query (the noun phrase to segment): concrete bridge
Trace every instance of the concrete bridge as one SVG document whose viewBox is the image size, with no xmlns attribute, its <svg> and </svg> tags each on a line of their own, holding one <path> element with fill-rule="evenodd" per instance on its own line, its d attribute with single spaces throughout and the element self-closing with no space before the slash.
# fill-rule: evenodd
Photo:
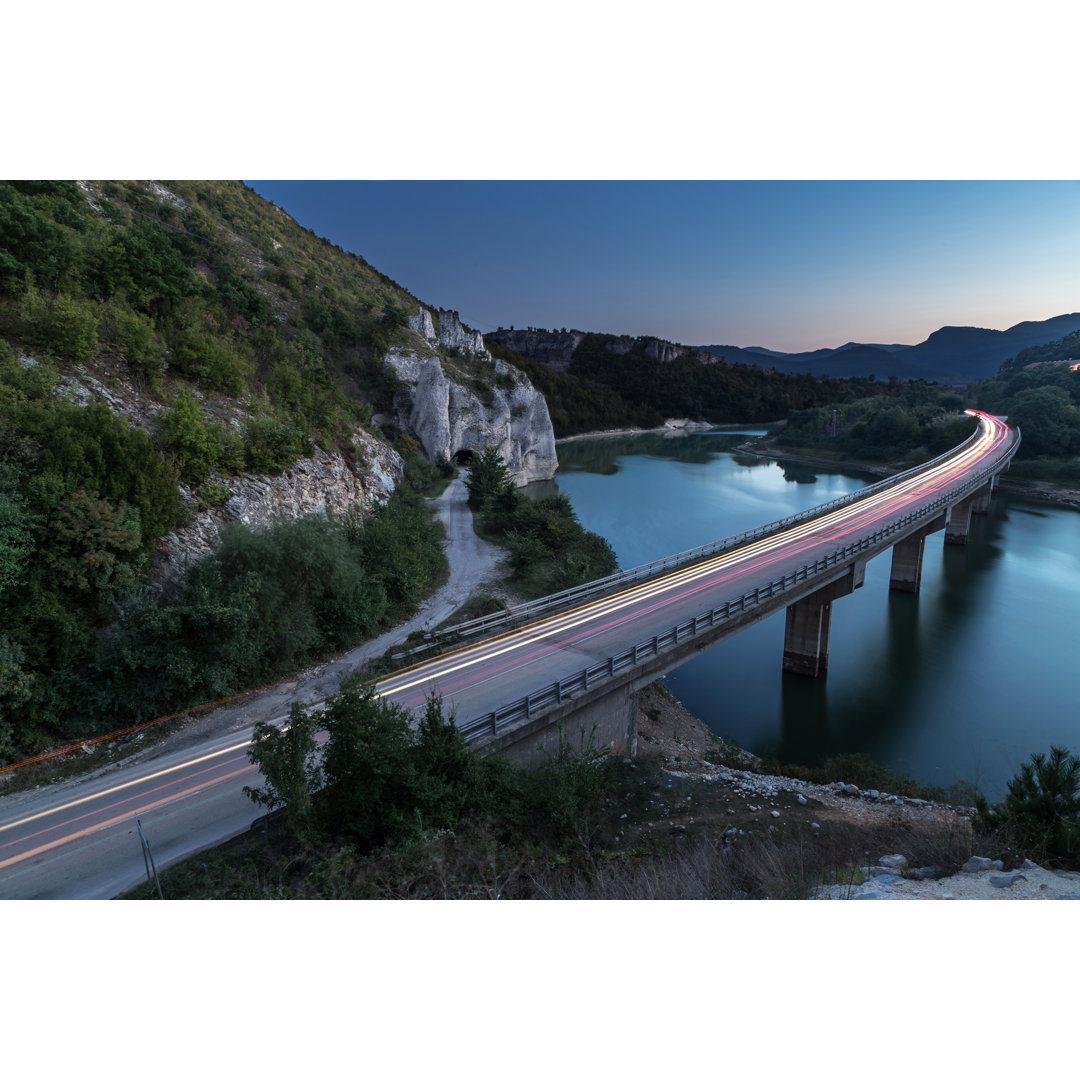
<svg viewBox="0 0 1080 1080">
<path fill-rule="evenodd" d="M 782 669 L 810 678 L 827 672 L 833 602 L 862 586 L 867 560 L 891 550 L 891 590 L 918 592 L 926 537 L 943 529 L 945 544 L 966 544 L 972 514 L 986 513 L 999 473 L 1006 468 L 1019 444 L 1020 432 L 988 414 L 976 413 L 980 426 L 968 441 L 934 461 L 814 510 L 500 614 L 452 628 L 461 642 L 476 634 L 488 635 L 380 682 L 378 692 L 415 709 L 432 693 L 441 694 L 469 741 L 484 751 L 503 751 L 520 760 L 532 762 L 573 734 L 594 729 L 598 741 L 622 752 L 635 753 L 637 734 L 636 691 L 701 651 L 784 609 L 786 622 Z"/>
</svg>

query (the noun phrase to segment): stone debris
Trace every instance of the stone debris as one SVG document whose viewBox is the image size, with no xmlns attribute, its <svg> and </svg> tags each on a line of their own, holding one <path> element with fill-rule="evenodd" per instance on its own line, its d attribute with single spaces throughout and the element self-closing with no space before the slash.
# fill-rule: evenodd
<svg viewBox="0 0 1080 1080">
<path fill-rule="evenodd" d="M 971 858 L 960 873 L 947 878 L 934 877 L 941 872 L 939 867 L 921 867 L 904 876 L 882 864 L 882 860 L 896 856 L 882 856 L 878 865 L 861 867 L 851 881 L 822 885 L 814 892 L 813 899 L 940 900 L 969 899 L 1080 899 L 1076 887 L 1080 874 L 1073 871 L 1050 871 L 1026 859 L 1021 868 L 1023 872 L 991 873 L 1002 868 L 1001 861 L 978 856 Z M 865 880 L 853 880 L 855 876 L 862 876 Z"/>
</svg>

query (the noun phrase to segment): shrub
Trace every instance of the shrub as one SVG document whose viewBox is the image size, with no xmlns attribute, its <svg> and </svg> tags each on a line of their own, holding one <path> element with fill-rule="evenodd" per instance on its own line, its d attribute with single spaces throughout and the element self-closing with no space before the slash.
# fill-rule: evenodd
<svg viewBox="0 0 1080 1080">
<path fill-rule="evenodd" d="M 1006 830 L 1014 839 L 1021 852 L 1043 859 L 1059 860 L 1072 864 L 1080 861 L 1080 759 L 1065 748 L 1051 746 L 1049 755 L 1034 753 L 1009 783 L 1006 799 L 992 808 L 981 797 L 977 804 L 984 827 Z"/>
</svg>

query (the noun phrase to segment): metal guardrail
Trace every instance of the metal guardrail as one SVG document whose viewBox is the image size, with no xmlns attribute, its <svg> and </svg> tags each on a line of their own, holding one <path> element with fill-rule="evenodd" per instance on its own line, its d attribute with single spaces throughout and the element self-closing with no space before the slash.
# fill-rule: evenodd
<svg viewBox="0 0 1080 1080">
<path fill-rule="evenodd" d="M 635 646 L 500 708 L 458 725 L 467 743 L 486 736 L 495 736 L 508 725 L 531 717 L 535 712 L 560 704 L 648 658 L 674 647 L 687 638 L 741 614 L 767 600 L 863 552 L 879 546 L 889 537 L 921 520 L 935 516 L 940 510 L 980 487 L 1010 461 L 1020 444 L 1020 432 L 1017 428 L 1017 438 L 1006 454 L 994 464 L 919 510 L 914 511 L 855 542 L 766 585 L 728 601 Z M 968 444 L 969 440 L 948 454 L 889 480 L 894 483 L 903 477 L 944 461 Z"/>
<path fill-rule="evenodd" d="M 935 458 L 852 493 L 767 524 L 578 586 L 424 635 L 428 643 L 393 656 L 398 659 L 427 651 L 446 641 L 454 641 L 484 633 L 497 627 L 531 619 L 543 614 L 595 598 L 622 585 L 645 580 L 717 555 L 726 553 L 784 530 L 795 524 L 812 520 L 863 499 L 942 463 L 964 450 L 978 436 L 978 428 L 967 440 Z"/>
</svg>

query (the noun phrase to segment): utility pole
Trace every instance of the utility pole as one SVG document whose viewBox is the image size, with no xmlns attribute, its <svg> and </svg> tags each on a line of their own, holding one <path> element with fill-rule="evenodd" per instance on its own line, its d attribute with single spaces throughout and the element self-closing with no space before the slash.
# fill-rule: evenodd
<svg viewBox="0 0 1080 1080">
<path fill-rule="evenodd" d="M 135 814 L 135 819 L 143 851 L 145 865 L 148 883 L 152 880 L 156 885 L 159 898 L 163 899 L 162 889 L 161 888 L 149 843 L 145 836 L 139 819 L 137 814 Z"/>
</svg>

